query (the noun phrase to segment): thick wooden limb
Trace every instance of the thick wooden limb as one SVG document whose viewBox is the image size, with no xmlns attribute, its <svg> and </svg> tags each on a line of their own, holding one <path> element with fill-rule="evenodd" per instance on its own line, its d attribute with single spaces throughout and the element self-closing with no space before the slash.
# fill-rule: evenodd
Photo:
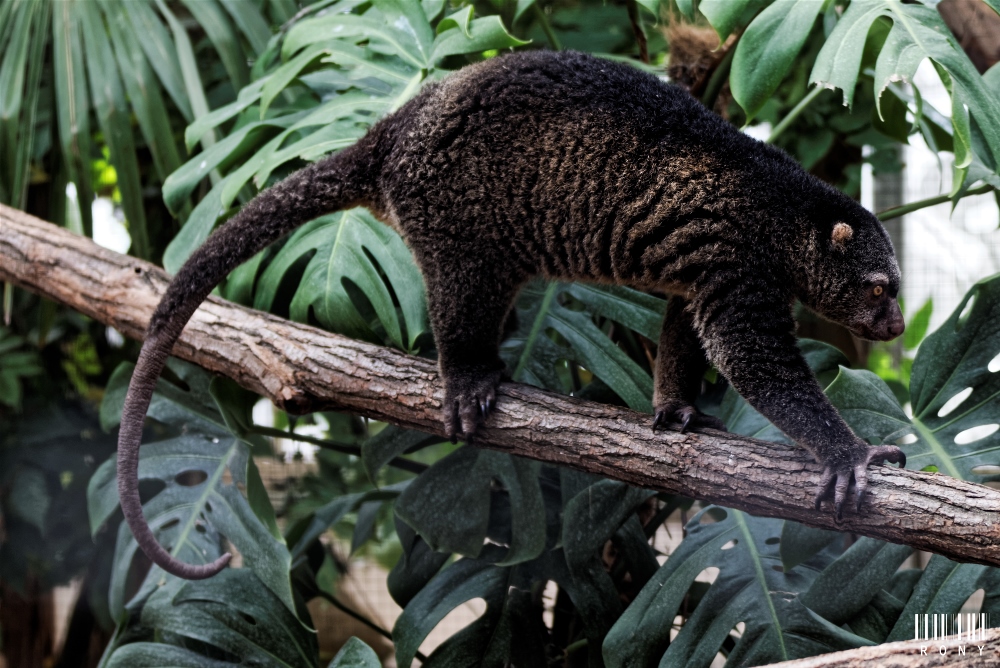
<svg viewBox="0 0 1000 668">
<path fill-rule="evenodd" d="M 812 509 L 820 468 L 804 450 L 720 432 L 701 434 L 651 431 L 651 416 L 624 409 L 580 400 L 513 383 L 501 385 L 496 411 L 477 438 L 478 445 L 550 463 L 572 467 L 647 488 L 672 492 L 766 516 L 791 519 L 819 527 L 849 531 L 938 553 L 959 561 L 1000 565 L 1000 491 L 938 474 L 876 467 L 870 473 L 870 490 L 860 514 L 849 513 L 837 524 L 830 509 Z M 210 298 L 192 318 L 173 354 L 228 377 L 295 413 L 323 410 L 345 411 L 443 436 L 440 414 L 441 391 L 435 363 Z M 140 338 L 169 277 L 148 263 L 98 247 L 89 240 L 18 211 L 0 205 L 0 281 L 7 281 L 69 306 L 134 338 Z"/>
<path fill-rule="evenodd" d="M 770 664 L 775 668 L 868 668 L 876 666 L 883 668 L 983 668 L 1000 666 L 1000 630 L 988 629 L 982 639 L 958 641 L 953 635 L 944 640 L 910 641 L 890 643 L 821 655 L 810 658 Z"/>
</svg>

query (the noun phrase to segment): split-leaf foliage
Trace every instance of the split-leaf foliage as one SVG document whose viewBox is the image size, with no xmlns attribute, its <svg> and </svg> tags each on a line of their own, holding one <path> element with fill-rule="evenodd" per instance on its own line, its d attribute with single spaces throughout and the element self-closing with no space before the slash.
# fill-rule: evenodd
<svg viewBox="0 0 1000 668">
<path fill-rule="evenodd" d="M 154 397 L 140 471 L 145 511 L 161 543 L 187 562 L 205 562 L 234 547 L 244 564 L 212 580 L 189 583 L 143 568 L 117 510 L 113 460 L 77 467 L 69 482 L 56 462 L 97 417 L 25 408 L 1 443 L 0 482 L 6 531 L 20 540 L 0 544 L 0 574 L 9 581 L 57 534 L 71 546 L 88 537 L 59 521 L 88 482 L 89 525 L 108 567 L 89 591 L 116 629 L 101 663 L 107 666 L 379 666 L 372 648 L 352 638 L 335 657 L 320 657 L 306 601 L 337 598 L 339 558 L 328 548 L 331 531 L 349 552 L 387 563 L 389 592 L 404 610 L 390 631 L 398 665 L 463 666 L 708 666 L 721 652 L 728 665 L 754 665 L 911 637 L 913 615 L 955 613 L 979 588 L 986 592 L 981 612 L 996 612 L 999 587 L 997 570 L 933 557 L 925 568 L 900 569 L 909 548 L 829 532 L 716 507 L 701 508 L 686 524 L 681 544 L 667 556 L 652 548 L 649 537 L 668 516 L 691 508 L 691 501 L 467 446 L 453 447 L 423 434 L 326 413 L 310 420 L 325 427 L 317 477 L 301 484 L 291 506 L 273 508 L 252 456 L 269 456 L 270 444 L 250 415 L 256 397 L 189 365 L 172 362 Z M 563 46 L 628 57 L 636 42 L 625 7 L 595 3 L 504 2 L 469 4 L 436 0 L 320 0 L 299 11 L 291 0 L 131 0 L 36 2 L 0 3 L 0 200 L 25 207 L 32 169 L 47 164 L 56 193 L 70 181 L 85 204 L 100 185 L 90 165 L 104 147 L 137 256 L 159 258 L 174 272 L 210 232 L 255 193 L 308 162 L 351 144 L 375 121 L 448 72 L 506 49 Z M 665 50 L 655 22 L 670 13 L 709 24 L 722 41 L 737 34 L 729 77 L 734 121 L 796 119 L 778 143 L 811 168 L 839 142 L 876 147 L 868 160 L 878 169 L 893 169 L 880 152 L 918 133 L 931 148 L 955 153 L 954 199 L 979 182 L 998 186 L 1000 69 L 978 74 L 929 2 L 905 4 L 888 0 L 642 0 L 639 15 L 653 54 Z M 872 443 L 904 441 L 910 465 L 980 482 L 997 480 L 1000 407 L 1000 276 L 976 283 L 952 317 L 925 339 L 931 304 L 910 317 L 903 368 L 853 369 L 834 347 L 805 339 L 799 345 L 832 400 L 858 435 Z M 234 272 L 221 288 L 229 299 L 415 354 L 434 355 L 420 276 L 401 238 L 362 209 L 320 217 Z M 652 360 L 665 302 L 630 289 L 538 281 L 523 289 L 501 351 L 515 381 L 649 411 Z M 24 336 L 0 328 L 0 402 L 14 408 L 43 367 Z M 776 441 L 785 437 L 721 381 L 708 383 L 701 407 L 724 419 L 733 432 Z M 445 615 L 474 598 L 485 602 L 485 613 L 425 657 L 420 646 Z M 953 109 L 936 111 L 915 88 L 901 86 L 928 57 L 947 86 Z M 132 367 L 112 364 L 103 384 L 100 427 L 115 428 Z M 32 342 L 87 328 L 40 307 Z M 89 206 L 74 216 L 59 196 L 51 219 L 92 233 Z M 150 184 L 162 195 L 162 220 L 150 218 Z M 837 185 L 856 193 L 858 173 L 844 170 Z M 85 446 L 104 459 L 110 446 L 103 435 Z M 797 106 L 814 84 L 838 88 Z M 72 576 L 74 564 L 59 563 L 52 582 Z M 294 441 L 293 421 L 277 416 Z"/>
</svg>

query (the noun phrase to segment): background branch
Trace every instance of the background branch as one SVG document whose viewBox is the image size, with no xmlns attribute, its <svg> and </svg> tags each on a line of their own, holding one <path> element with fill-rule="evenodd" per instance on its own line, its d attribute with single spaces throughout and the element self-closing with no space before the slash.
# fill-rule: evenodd
<svg viewBox="0 0 1000 668">
<path fill-rule="evenodd" d="M 983 668 L 996 665 L 1000 659 L 1000 629 L 987 629 L 982 639 L 957 642 L 954 636 L 942 639 L 895 642 L 825 654 L 809 658 L 770 664 L 774 668 L 867 668 L 873 666 L 884 668 L 918 668 L 933 666 L 937 668 Z M 964 647 L 965 654 L 960 652 L 959 647 Z M 940 650 L 941 646 L 946 649 L 943 655 Z M 922 653 L 922 648 L 926 648 L 926 654 Z"/>
<path fill-rule="evenodd" d="M 908 545 L 962 561 L 1000 565 L 1000 491 L 939 474 L 877 467 L 870 471 L 870 491 L 859 515 L 849 511 L 843 522 L 835 523 L 831 507 L 816 512 L 812 500 L 821 469 L 802 449 L 713 431 L 705 434 L 651 433 L 651 416 L 622 408 L 589 402 L 513 383 L 500 385 L 497 410 L 476 440 L 479 446 L 594 473 L 645 488 L 675 493 L 765 516 L 792 519 L 813 526 L 846 531 Z M 226 376 L 293 413 L 327 410 L 345 411 L 443 436 L 439 415 L 441 392 L 435 363 L 211 298 L 195 315 L 174 350 L 174 355 Z M 67 305 L 134 338 L 140 338 L 169 278 L 163 271 L 146 262 L 99 247 L 90 240 L 0 204 L 0 278 Z"/>
</svg>

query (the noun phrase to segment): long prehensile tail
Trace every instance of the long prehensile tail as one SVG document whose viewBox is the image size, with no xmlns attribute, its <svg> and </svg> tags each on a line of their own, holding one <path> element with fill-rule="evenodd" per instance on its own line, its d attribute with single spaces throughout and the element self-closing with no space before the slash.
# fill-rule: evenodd
<svg viewBox="0 0 1000 668">
<path fill-rule="evenodd" d="M 181 268 L 166 291 L 151 319 L 124 404 L 118 446 L 117 475 L 120 502 L 127 522 L 141 549 L 155 563 L 169 573 L 187 579 L 207 579 L 225 568 L 231 557 L 229 552 L 210 564 L 192 565 L 177 560 L 158 543 L 143 514 L 138 488 L 138 464 L 143 422 L 158 378 L 173 347 L 189 319 L 218 283 L 240 264 L 299 226 L 323 214 L 371 201 L 370 195 L 374 188 L 372 162 L 376 159 L 364 139 L 356 145 L 294 173 L 278 184 L 262 192 L 229 221 L 209 237 Z"/>
</svg>

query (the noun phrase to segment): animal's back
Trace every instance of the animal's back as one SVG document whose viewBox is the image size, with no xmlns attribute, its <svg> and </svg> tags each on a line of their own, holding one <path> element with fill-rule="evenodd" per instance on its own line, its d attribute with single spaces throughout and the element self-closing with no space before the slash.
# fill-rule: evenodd
<svg viewBox="0 0 1000 668">
<path fill-rule="evenodd" d="M 704 108 L 685 91 L 630 66 L 578 53 L 538 51 L 507 55 L 469 67 L 426 89 L 407 106 L 393 130 L 396 140 L 385 162 L 378 188 L 387 202 L 387 218 L 399 227 L 417 254 L 466 255 L 474 247 L 484 261 L 514 263 L 522 273 L 586 279 L 662 284 L 662 274 L 651 277 L 642 257 L 672 234 L 691 236 L 690 223 L 705 233 L 702 206 L 719 199 L 719 189 L 728 189 L 734 198 L 743 197 L 748 183 L 774 182 L 773 178 L 733 177 L 748 170 L 764 172 L 788 158 L 749 138 Z M 739 237 L 738 220 L 717 221 Z M 767 158 L 748 162 L 740 158 L 748 154 Z"/>
</svg>

